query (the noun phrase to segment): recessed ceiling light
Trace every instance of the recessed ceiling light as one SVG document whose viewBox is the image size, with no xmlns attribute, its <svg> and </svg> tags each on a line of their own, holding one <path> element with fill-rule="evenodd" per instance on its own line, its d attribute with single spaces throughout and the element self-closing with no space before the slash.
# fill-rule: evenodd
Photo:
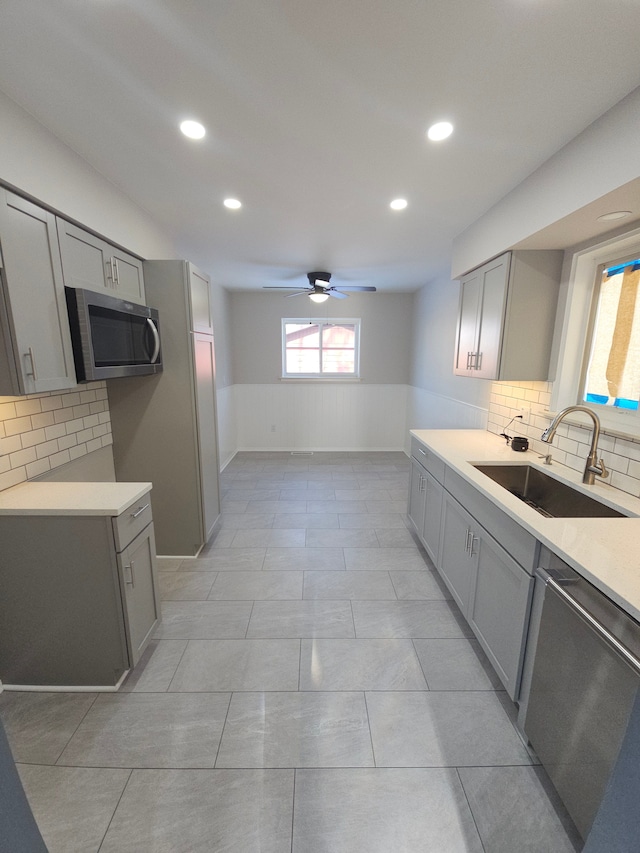
<svg viewBox="0 0 640 853">
<path fill-rule="evenodd" d="M 453 126 L 450 122 L 444 121 L 433 124 L 428 130 L 427 135 L 431 141 L 440 141 L 449 137 L 453 131 Z"/>
<path fill-rule="evenodd" d="M 238 199 L 232 198 L 228 198 L 223 201 L 224 206 L 230 209 L 236 210 L 242 207 L 242 203 Z"/>
<path fill-rule="evenodd" d="M 406 208 L 408 204 L 407 200 L 402 198 L 394 199 L 390 204 L 391 209 L 396 210 L 402 210 Z"/>
<path fill-rule="evenodd" d="M 625 211 L 615 211 L 604 214 L 597 217 L 598 221 L 613 221 L 621 219 L 631 215 L 631 211 Z"/>
<path fill-rule="evenodd" d="M 185 136 L 192 139 L 200 139 L 204 137 L 206 133 L 204 126 L 199 122 L 192 120 L 185 120 L 180 125 L 180 129 Z"/>
</svg>

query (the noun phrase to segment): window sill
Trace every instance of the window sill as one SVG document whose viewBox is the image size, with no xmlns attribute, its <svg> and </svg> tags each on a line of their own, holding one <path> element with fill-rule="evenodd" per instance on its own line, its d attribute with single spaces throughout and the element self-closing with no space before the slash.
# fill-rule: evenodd
<svg viewBox="0 0 640 853">
<path fill-rule="evenodd" d="M 350 383 L 358 383 L 362 380 L 358 377 L 346 377 L 342 378 L 338 377 L 314 377 L 310 376 L 306 377 L 288 377 L 280 376 L 279 381 L 287 383 L 335 383 L 339 384 Z"/>
</svg>

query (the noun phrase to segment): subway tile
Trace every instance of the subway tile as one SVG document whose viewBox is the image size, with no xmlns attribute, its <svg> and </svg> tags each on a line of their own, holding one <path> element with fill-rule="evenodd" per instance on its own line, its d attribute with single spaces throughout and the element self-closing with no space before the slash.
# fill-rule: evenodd
<svg viewBox="0 0 640 853">
<path fill-rule="evenodd" d="M 76 446 L 69 449 L 70 459 L 73 460 L 87 454 L 87 449 L 85 444 L 81 444 Z"/>
<path fill-rule="evenodd" d="M 29 416 L 41 412 L 41 408 L 40 399 L 36 398 L 26 398 L 15 403 L 16 413 L 17 417 Z"/>
<path fill-rule="evenodd" d="M 19 468 L 12 469 L 0 475 L 0 491 L 9 488 L 22 482 L 26 481 L 27 477 L 26 470 L 23 466 Z"/>
<path fill-rule="evenodd" d="M 58 467 L 69 462 L 70 460 L 70 455 L 68 450 L 64 450 L 48 457 L 50 464 L 51 468 Z"/>
<path fill-rule="evenodd" d="M 20 435 L 16 435 L 1 439 L 0 440 L 0 454 L 4 456 L 19 451 L 23 446 Z"/>
<path fill-rule="evenodd" d="M 102 442 L 100 437 L 91 440 L 87 442 L 87 452 L 90 453 L 95 451 L 101 449 L 102 445 Z"/>
<path fill-rule="evenodd" d="M 14 418 L 10 420 L 5 420 L 4 424 L 7 437 L 29 431 L 32 427 L 31 419 L 28 415 L 27 417 Z"/>
<path fill-rule="evenodd" d="M 41 402 L 41 411 L 44 412 L 50 411 L 62 408 L 62 395 L 54 395 L 56 396 L 43 397 L 40 402 Z"/>
<path fill-rule="evenodd" d="M 57 424 L 45 428 L 44 432 L 46 440 L 51 440 L 59 438 L 66 435 L 66 430 L 64 424 Z M 38 441 L 33 443 L 39 443 Z"/>
<path fill-rule="evenodd" d="M 52 440 L 36 446 L 36 451 L 38 459 L 48 456 L 58 452 L 59 448 L 57 440 Z"/>
<path fill-rule="evenodd" d="M 63 408 L 68 408 L 78 406 L 80 402 L 80 396 L 78 392 L 70 392 L 65 394 L 61 395 L 61 402 Z"/>
<path fill-rule="evenodd" d="M 42 459 L 31 463 L 26 466 L 27 475 L 28 479 L 32 479 L 50 470 L 51 466 L 48 456 Z"/>
<path fill-rule="evenodd" d="M 26 448 L 10 454 L 9 458 L 10 464 L 12 468 L 17 468 L 23 465 L 26 465 L 36 460 L 36 451 L 32 448 Z"/>
<path fill-rule="evenodd" d="M 54 418 L 54 423 L 66 423 L 68 424 L 73 421 L 73 414 L 72 409 L 58 409 L 53 412 Z"/>
<path fill-rule="evenodd" d="M 4 421 L 16 418 L 16 410 L 15 403 L 3 402 L 5 403 L 0 403 L 0 420 Z"/>
</svg>

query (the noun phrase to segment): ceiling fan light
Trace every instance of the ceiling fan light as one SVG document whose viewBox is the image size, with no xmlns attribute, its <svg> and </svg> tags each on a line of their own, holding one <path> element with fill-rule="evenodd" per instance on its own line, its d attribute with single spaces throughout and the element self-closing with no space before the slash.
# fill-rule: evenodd
<svg viewBox="0 0 640 853">
<path fill-rule="evenodd" d="M 329 294 L 325 293 L 310 293 L 309 298 L 313 301 L 317 303 L 321 303 L 325 301 L 329 298 Z"/>
</svg>

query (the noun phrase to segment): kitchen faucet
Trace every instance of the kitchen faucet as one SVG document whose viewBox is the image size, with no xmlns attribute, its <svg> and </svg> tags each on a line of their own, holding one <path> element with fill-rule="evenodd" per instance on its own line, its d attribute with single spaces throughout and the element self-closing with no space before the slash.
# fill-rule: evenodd
<svg viewBox="0 0 640 853">
<path fill-rule="evenodd" d="M 555 416 L 550 425 L 542 432 L 541 440 L 547 443 L 551 443 L 553 439 L 558 426 L 563 419 L 569 414 L 575 412 L 583 412 L 589 415 L 593 421 L 593 430 L 590 451 L 587 458 L 582 482 L 588 485 L 593 485 L 595 481 L 595 474 L 605 479 L 609 474 L 602 459 L 597 460 L 597 447 L 600 431 L 600 422 L 598 416 L 590 409 L 584 406 L 575 405 L 567 407 Z"/>
</svg>

